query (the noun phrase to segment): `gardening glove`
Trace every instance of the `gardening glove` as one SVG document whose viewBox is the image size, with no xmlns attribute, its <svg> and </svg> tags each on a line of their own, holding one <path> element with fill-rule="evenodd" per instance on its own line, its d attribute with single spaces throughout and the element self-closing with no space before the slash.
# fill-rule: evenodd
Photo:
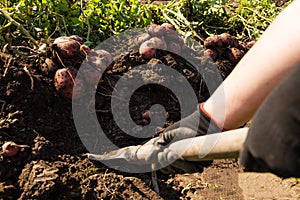
<svg viewBox="0 0 300 200">
<path fill-rule="evenodd" d="M 160 169 L 164 173 L 185 173 L 202 172 L 204 167 L 206 167 L 210 165 L 212 161 L 204 161 L 196 162 L 186 161 L 179 155 L 171 151 L 168 147 L 170 143 L 184 139 L 191 138 L 208 134 L 215 133 L 223 131 L 208 115 L 203 108 L 203 103 L 198 106 L 196 111 L 190 115 L 176 123 L 165 129 L 158 137 L 154 138 L 144 145 L 152 144 L 153 148 L 149 152 L 149 156 L 146 158 L 147 162 L 153 162 L 155 170 Z"/>
<path fill-rule="evenodd" d="M 224 129 L 218 125 L 209 115 L 204 109 L 203 107 L 204 103 L 202 103 L 197 106 L 197 110 L 195 112 L 183 119 L 166 128 L 163 133 L 158 137 L 162 138 L 160 142 L 163 146 L 169 143 L 187 138 L 204 135 L 208 134 L 221 132 Z M 191 129 L 195 131 L 192 133 L 190 132 L 186 133 L 170 131 L 178 128 L 183 127 Z M 193 134 L 191 135 L 188 134 Z"/>
<path fill-rule="evenodd" d="M 152 171 L 159 170 L 165 174 L 176 173 L 185 173 L 202 172 L 204 167 L 209 166 L 210 162 L 196 162 L 186 161 L 182 158 L 180 154 L 185 151 L 188 147 L 180 147 L 174 151 L 169 148 L 169 144 L 167 145 L 162 145 L 164 138 L 159 136 L 150 140 L 145 144 L 140 146 L 136 151 L 136 159 L 139 164 L 150 165 Z M 187 128 L 179 128 L 169 131 L 174 135 L 185 135 L 189 136 L 196 135 L 195 131 L 191 129 Z M 193 143 L 191 137 L 191 144 Z M 197 153 L 199 152 L 194 152 Z"/>
</svg>

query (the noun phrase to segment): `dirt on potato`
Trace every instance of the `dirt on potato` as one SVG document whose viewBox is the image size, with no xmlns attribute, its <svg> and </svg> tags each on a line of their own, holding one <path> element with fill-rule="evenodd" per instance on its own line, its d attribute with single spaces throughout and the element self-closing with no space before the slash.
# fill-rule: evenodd
<svg viewBox="0 0 300 200">
<path fill-rule="evenodd" d="M 72 101 L 62 97 L 56 91 L 53 78 L 54 73 L 49 72 L 45 73 L 43 62 L 52 54 L 48 52 L 40 54 L 21 55 L 6 47 L 1 50 L 0 58 L 0 146 L 7 141 L 13 141 L 18 144 L 30 145 L 13 157 L 0 156 L 0 199 L 7 199 L 243 199 L 242 192 L 238 185 L 237 173 L 241 170 L 236 160 L 227 160 L 217 161 L 202 173 L 196 173 L 188 175 L 165 175 L 158 172 L 158 182 L 160 194 L 156 193 L 153 186 L 150 173 L 132 174 L 111 169 L 100 163 L 92 161 L 86 158 L 87 150 L 81 141 L 77 133 L 72 114 Z M 117 82 L 124 73 L 131 74 L 139 74 L 142 79 L 152 78 L 158 81 L 163 81 L 164 77 L 156 76 L 143 76 L 143 71 L 134 68 L 145 63 L 155 67 L 156 64 L 163 64 L 171 67 L 181 73 L 187 79 L 197 95 L 199 102 L 208 98 L 209 94 L 201 76 L 190 66 L 191 64 L 181 57 L 165 51 L 159 51 L 155 59 L 145 60 L 137 50 L 121 56 L 115 60 L 112 68 L 105 73 L 98 86 L 94 104 L 99 122 L 108 138 L 115 144 L 120 147 L 139 144 L 145 142 L 146 138 L 138 138 L 125 134 L 114 121 L 110 105 L 112 90 Z M 143 118 L 142 113 L 155 104 L 163 105 L 167 113 L 166 127 L 181 118 L 179 101 L 171 91 L 165 88 L 149 84 L 138 89 L 131 97 L 129 111 L 132 119 L 136 124 L 144 126 L 150 123 L 148 118 Z M 225 59 L 219 59 L 216 63 L 224 79 L 236 65 Z M 206 56 L 197 59 L 207 60 Z M 219 181 L 226 182 L 221 186 Z"/>
</svg>

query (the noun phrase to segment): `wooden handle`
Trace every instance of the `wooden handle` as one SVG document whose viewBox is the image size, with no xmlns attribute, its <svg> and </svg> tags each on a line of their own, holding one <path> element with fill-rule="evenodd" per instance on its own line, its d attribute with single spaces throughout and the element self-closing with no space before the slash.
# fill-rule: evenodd
<svg viewBox="0 0 300 200">
<path fill-rule="evenodd" d="M 191 161 L 212 160 L 217 159 L 234 158 L 238 158 L 239 154 L 241 150 L 245 140 L 248 132 L 248 127 L 219 133 L 202 136 L 188 139 L 181 140 L 170 144 L 169 148 L 173 151 L 180 155 L 184 160 Z"/>
</svg>

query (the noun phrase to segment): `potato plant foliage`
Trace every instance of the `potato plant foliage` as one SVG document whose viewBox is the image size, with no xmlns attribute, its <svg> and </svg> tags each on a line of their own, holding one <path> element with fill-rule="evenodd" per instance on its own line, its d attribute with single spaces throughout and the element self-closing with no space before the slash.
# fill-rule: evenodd
<svg viewBox="0 0 300 200">
<path fill-rule="evenodd" d="M 159 23 L 168 22 L 174 25 L 178 32 L 187 37 L 192 37 L 201 39 L 210 35 L 228 32 L 240 38 L 247 37 L 253 39 L 257 39 L 271 22 L 290 1 L 280 6 L 276 5 L 280 1 L 264 0 L 255 0 L 251 1 L 241 0 L 232 1 L 218 0 L 191 0 L 171 1 L 167 4 L 155 5 L 150 3 L 142 3 L 138 0 L 72 0 L 68 1 L 64 0 L 4 0 L 0 2 L 0 41 L 2 45 L 6 43 L 19 43 L 31 35 L 35 40 L 47 41 L 51 41 L 58 36 L 75 34 L 84 37 L 87 45 L 92 46 L 111 36 L 133 28 L 138 28 L 145 27 L 152 23 Z M 23 26 L 23 30 L 19 25 Z"/>
</svg>

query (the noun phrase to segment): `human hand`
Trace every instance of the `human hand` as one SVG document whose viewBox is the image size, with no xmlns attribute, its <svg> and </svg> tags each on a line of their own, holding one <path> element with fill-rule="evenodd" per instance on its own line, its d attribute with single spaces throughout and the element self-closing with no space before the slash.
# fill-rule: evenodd
<svg viewBox="0 0 300 200">
<path fill-rule="evenodd" d="M 164 135 L 170 135 L 175 137 L 177 141 L 181 139 L 190 138 L 195 136 L 198 134 L 194 130 L 187 128 L 177 128 L 163 133 L 163 134 L 150 140 L 145 144 L 140 146 L 136 153 L 137 160 L 142 163 L 147 164 L 151 164 L 152 170 L 159 170 L 165 174 L 176 173 L 185 173 L 202 172 L 204 167 L 206 167 L 210 165 L 212 161 L 201 161 L 197 162 L 184 160 L 178 152 L 184 152 L 189 146 L 179 147 L 176 152 L 171 150 L 169 147 L 170 143 L 166 144 L 165 138 L 161 136 Z"/>
<path fill-rule="evenodd" d="M 197 110 L 195 112 L 183 119 L 166 128 L 163 133 L 159 136 L 161 138 L 159 142 L 164 145 L 169 144 L 167 143 L 173 142 L 187 138 L 204 135 L 214 133 L 222 132 L 222 128 L 213 121 L 210 116 L 206 112 L 203 107 L 203 103 L 202 103 L 197 106 Z M 188 135 L 192 132 L 186 132 L 170 131 L 181 127 L 188 128 L 193 130 L 194 132 L 190 135 Z"/>
</svg>

